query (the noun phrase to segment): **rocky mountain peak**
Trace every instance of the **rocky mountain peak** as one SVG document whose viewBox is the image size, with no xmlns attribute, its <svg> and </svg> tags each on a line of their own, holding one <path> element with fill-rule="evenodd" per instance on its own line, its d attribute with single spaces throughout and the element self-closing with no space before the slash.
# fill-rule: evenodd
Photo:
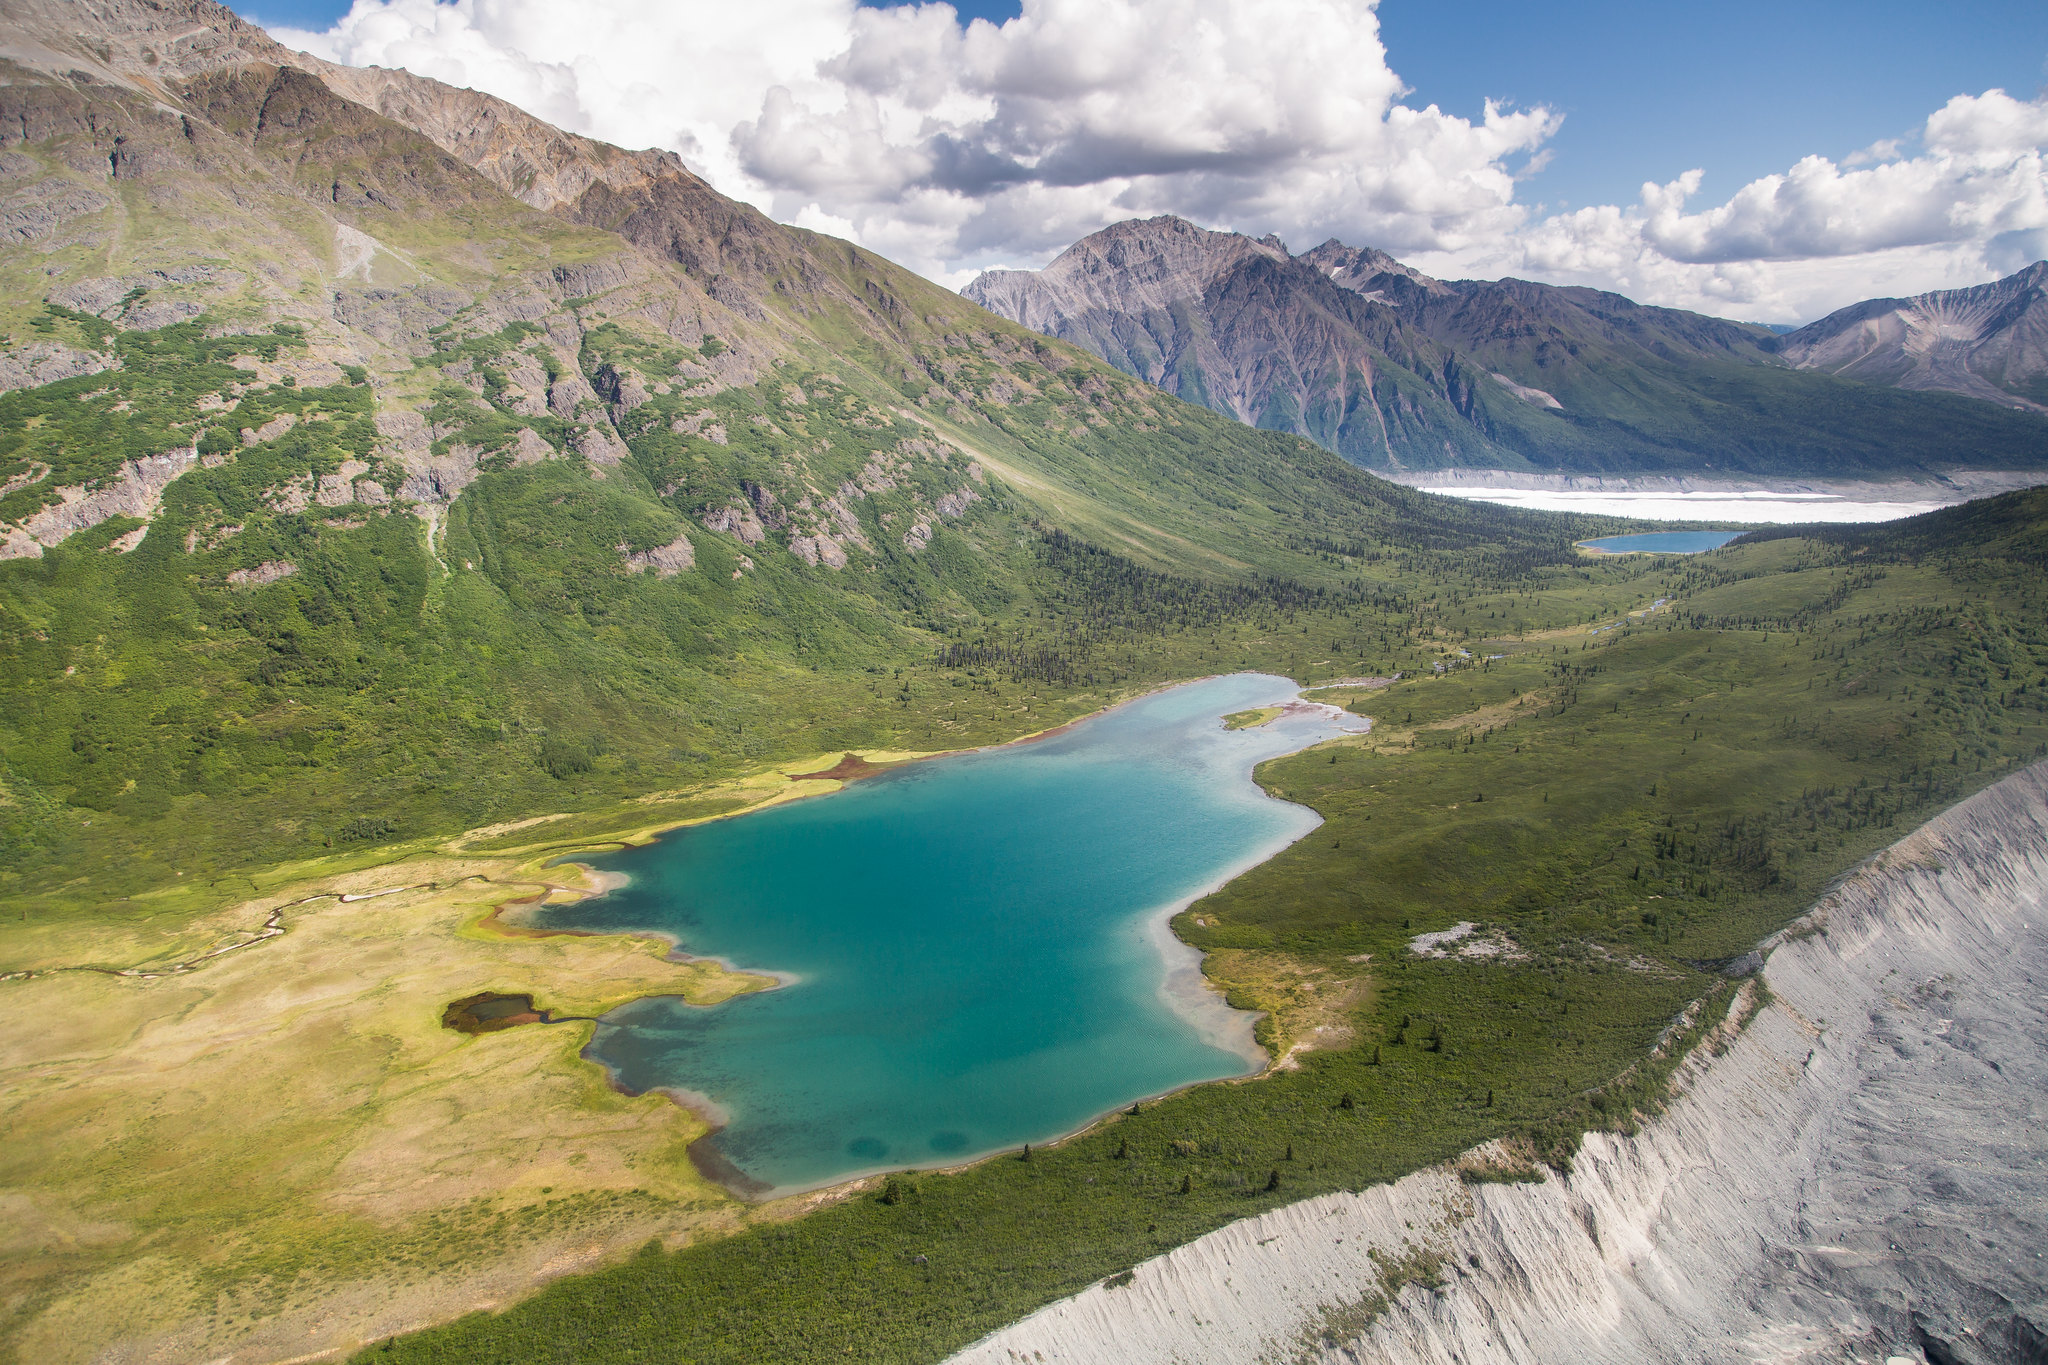
<svg viewBox="0 0 2048 1365">
<path fill-rule="evenodd" d="M 0 57 L 59 77 L 78 72 L 101 81 L 163 98 L 173 93 L 166 85 L 255 64 L 286 65 L 307 62 L 213 0 L 14 0 L 9 0 L 0 13 Z"/>
<path fill-rule="evenodd" d="M 1291 259 L 1277 235 L 1256 239 L 1243 234 L 1205 229 L 1177 216 L 1164 215 L 1150 219 L 1122 221 L 1081 239 L 1040 271 L 987 271 L 961 291 L 967 297 L 1000 314 L 1050 332 L 1058 317 L 1091 308 L 1134 310 L 1165 307 L 1173 300 L 1199 294 L 1252 257 L 1284 262 Z"/>
<path fill-rule="evenodd" d="M 815 293 L 822 283 L 779 229 L 755 209 L 719 196 L 672 152 L 659 149 L 629 151 L 560 130 L 498 97 L 397 70 L 346 67 L 290 50 L 213 0 L 8 0 L 0 12 L 0 57 L 65 81 L 74 75 L 148 95 L 165 106 L 176 106 L 187 86 L 253 67 L 295 70 L 313 77 L 335 94 L 419 134 L 514 198 L 566 219 L 611 230 L 698 275 L 720 301 L 750 317 L 764 316 L 759 302 L 772 276 L 796 294 Z"/>
<path fill-rule="evenodd" d="M 2041 261 L 2001 280 L 1972 288 L 1930 292 L 1910 297 L 1873 299 L 1842 309 L 1783 337 L 1777 352 L 1792 365 L 1905 388 L 1956 392 L 2025 410 L 2048 412 L 2048 261 Z"/>
<path fill-rule="evenodd" d="M 1294 431 L 1371 467 L 1569 468 L 1819 470 L 1940 467 L 1966 448 L 1977 461 L 2029 465 L 2043 459 L 2048 433 L 2035 425 L 2048 402 L 2048 263 L 1977 289 L 1865 304 L 1781 339 L 1762 327 L 1637 303 L 1614 293 L 1521 280 L 1439 281 L 1380 250 L 1331 239 L 1296 257 L 1276 238 L 1207 230 L 1175 217 L 1120 222 L 1079 241 L 1040 272 L 990 272 L 962 292 L 995 312 L 1081 346 L 1150 383 L 1258 426 Z M 1822 386 L 1793 368 L 1831 372 L 1876 384 L 1960 394 L 1996 403 L 2002 412 L 1962 412 L 1931 402 Z"/>
<path fill-rule="evenodd" d="M 1449 297 L 1453 292 L 1449 286 L 1414 269 L 1379 249 L 1351 247 L 1334 237 L 1299 257 L 1338 285 L 1377 301 L 1398 303 L 1402 295 L 1412 289 L 1436 297 Z"/>
<path fill-rule="evenodd" d="M 630 152 L 561 131 L 498 97 L 393 69 L 345 67 L 288 49 L 213 0 L 10 0 L 0 15 L 0 56 L 59 77 L 74 71 L 171 101 L 180 83 L 253 65 L 295 68 L 314 75 L 336 93 L 420 133 L 530 206 L 551 211 L 574 203 L 596 184 L 626 193 L 665 176 L 691 177 L 678 156 L 662 150 Z"/>
</svg>

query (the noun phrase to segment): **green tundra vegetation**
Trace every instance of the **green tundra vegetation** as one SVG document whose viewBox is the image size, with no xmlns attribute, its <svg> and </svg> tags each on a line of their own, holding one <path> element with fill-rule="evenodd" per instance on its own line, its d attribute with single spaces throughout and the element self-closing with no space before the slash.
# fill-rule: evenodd
<svg viewBox="0 0 2048 1365">
<path fill-rule="evenodd" d="M 101 77 L 12 66 L 0 87 L 0 172 L 48 211 L 0 254 L 0 1186 L 25 1231 L 0 1249 L 0 1350 L 13 1359 L 88 1358 L 136 1342 L 194 1359 L 270 1330 L 303 1345 L 416 1283 L 487 1279 L 512 1304 L 542 1273 L 506 1259 L 531 1246 L 585 1257 L 623 1234 L 666 1239 L 634 1259 L 563 1281 L 497 1315 L 472 1316 L 374 1349 L 372 1357 L 447 1361 L 931 1359 L 1048 1300 L 1244 1214 L 1324 1190 L 1356 1188 L 1505 1135 L 1533 1160 L 1568 1161 L 1577 1134 L 1653 1107 L 1688 1004 L 1703 1027 L 1731 990 L 1724 968 L 1838 875 L 1930 812 L 2042 752 L 2042 495 L 2013 496 L 1875 531 L 1808 532 L 1741 543 L 1708 557 L 1589 558 L 1572 545 L 1625 526 L 1421 496 L 1373 478 L 1309 443 L 1167 397 L 843 242 L 781 227 L 720 198 L 677 166 L 605 178 L 618 152 L 541 129 L 594 168 L 589 198 L 534 208 L 511 160 L 480 167 L 261 52 L 237 66 L 226 47 L 188 79 L 152 50 L 146 91 L 98 64 L 119 44 L 71 54 Z M 933 752 L 1035 732 L 1154 685 L 1249 667 L 1305 682 L 1376 721 L 1371 733 L 1269 765 L 1261 779 L 1327 823 L 1176 925 L 1287 1066 L 1257 1081 L 1200 1087 L 1118 1118 L 1026 1160 L 917 1175 L 804 1212 L 728 1199 L 690 1166 L 701 1124 L 659 1097 L 619 1097 L 576 1055 L 573 1029 L 457 1035 L 439 1026 L 448 1003 L 489 989 L 582 1015 L 655 991 L 710 1002 L 760 984 L 623 939 L 523 938 L 485 922 L 514 895 L 572 893 L 553 855 L 788 794 L 786 773 L 845 753 Z M 1410 952 L 1409 939 L 1471 922 L 1466 936 Z M 406 1299 L 408 1323 L 458 1298 Z"/>
<path fill-rule="evenodd" d="M 2029 492 L 1884 528 L 1759 539 L 1699 558 L 1603 562 L 1588 572 L 1660 607 L 1571 629 L 1469 638 L 1475 659 L 1354 697 L 1374 731 L 1264 765 L 1261 782 L 1327 817 L 1316 833 L 1179 916 L 1175 930 L 1238 975 L 1218 981 L 1248 1005 L 1273 1004 L 1273 964 L 1325 988 L 1369 975 L 1372 988 L 1344 1013 L 1354 1036 L 1253 1082 L 1200 1087 L 1124 1113 L 1065 1143 L 953 1173 L 915 1173 L 808 1216 L 674 1253 L 652 1246 L 625 1265 L 550 1287 L 525 1303 L 374 1348 L 363 1360 L 471 1361 L 750 1360 L 933 1361 L 999 1325 L 1226 1222 L 1320 1192 L 1365 1187 L 1504 1136 L 1537 1160 L 1565 1166 L 1587 1128 L 1629 1125 L 1656 1107 L 1667 1068 L 1726 1004 L 1744 952 L 1813 903 L 1830 881 L 1935 811 L 2048 751 L 2047 494 Z M 1511 583 L 1462 610 L 1514 622 L 1531 592 Z M 1471 931 L 1421 954 L 1410 940 L 1457 923 Z M 1289 1003 L 1282 998 L 1265 1040 L 1284 1043 Z"/>
</svg>

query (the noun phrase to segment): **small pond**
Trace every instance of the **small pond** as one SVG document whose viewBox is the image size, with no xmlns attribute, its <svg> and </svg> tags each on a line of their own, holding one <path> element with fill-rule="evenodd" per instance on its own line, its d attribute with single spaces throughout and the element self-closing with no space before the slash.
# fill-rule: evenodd
<svg viewBox="0 0 2048 1365">
<path fill-rule="evenodd" d="M 1716 549 L 1743 535 L 1745 531 L 1685 531 L 1632 534 L 1600 538 L 1579 542 L 1583 547 L 1610 554 L 1637 553 L 1694 554 Z"/>
</svg>

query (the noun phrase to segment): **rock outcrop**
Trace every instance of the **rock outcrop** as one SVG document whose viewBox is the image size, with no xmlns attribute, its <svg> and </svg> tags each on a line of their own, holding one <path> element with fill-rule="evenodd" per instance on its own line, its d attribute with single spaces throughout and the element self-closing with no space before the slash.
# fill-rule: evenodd
<svg viewBox="0 0 2048 1365">
<path fill-rule="evenodd" d="M 641 551 L 634 551 L 630 545 L 622 544 L 616 547 L 631 572 L 640 573 L 652 568 L 658 578 L 671 578 L 695 565 L 694 549 L 686 534 L 679 534 L 673 542 Z"/>
<path fill-rule="evenodd" d="M 56 490 L 58 500 L 45 506 L 15 526 L 0 526 L 0 559 L 40 557 L 43 550 L 115 517 L 152 518 L 169 483 L 199 464 L 199 454 L 191 448 L 125 461 L 114 478 L 99 487 L 65 486 Z"/>
<path fill-rule="evenodd" d="M 102 352 L 82 350 L 56 343 L 36 342 L 0 355 L 0 392 L 33 387 L 83 375 L 102 372 L 117 365 L 118 357 Z"/>
<path fill-rule="evenodd" d="M 1363 1193 L 1321 1197 L 1228 1227 L 1030 1317 L 958 1355 L 959 1365 L 1316 1360 L 1441 1365 L 1531 1362 L 1907 1361 L 1983 1365 L 2041 1361 L 2048 1340 L 2048 1009 L 2048 768 L 2037 764 L 1935 819 L 1848 878 L 1801 922 L 1765 945 L 1760 984 L 1745 985 L 1728 1022 L 1682 1067 L 1674 1100 L 1634 1135 L 1589 1134 L 1570 1174 L 1525 1184 L 1467 1183 L 1456 1162 Z"/>
</svg>

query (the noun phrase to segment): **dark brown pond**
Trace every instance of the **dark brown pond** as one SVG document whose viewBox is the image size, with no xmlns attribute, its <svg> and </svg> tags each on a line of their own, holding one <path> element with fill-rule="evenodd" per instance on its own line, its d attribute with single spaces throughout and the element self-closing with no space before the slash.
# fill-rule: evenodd
<svg viewBox="0 0 2048 1365">
<path fill-rule="evenodd" d="M 445 1008 L 442 1020 L 444 1026 L 465 1034 L 475 1035 L 529 1024 L 562 1022 L 575 1016 L 556 1017 L 548 1010 L 536 1008 L 531 995 L 485 992 L 452 1002 Z"/>
</svg>

